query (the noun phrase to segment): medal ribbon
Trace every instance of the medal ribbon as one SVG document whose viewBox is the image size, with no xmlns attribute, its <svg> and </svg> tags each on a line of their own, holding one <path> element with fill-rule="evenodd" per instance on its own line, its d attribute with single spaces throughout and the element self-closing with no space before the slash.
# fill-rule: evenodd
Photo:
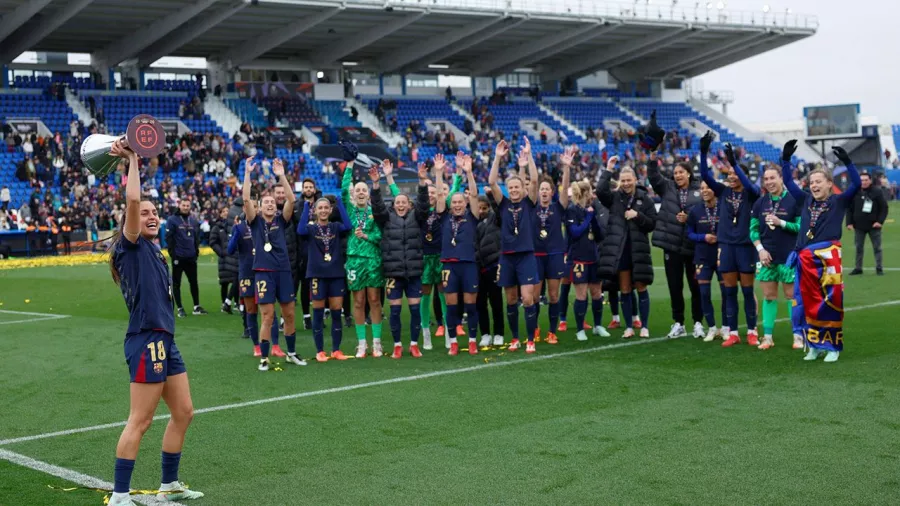
<svg viewBox="0 0 900 506">
<path fill-rule="evenodd" d="M 727 200 L 731 205 L 733 212 L 733 218 L 737 219 L 742 202 L 743 198 L 743 194 L 732 191 L 731 194 Z"/>
<path fill-rule="evenodd" d="M 686 189 L 679 189 L 678 192 L 680 208 L 680 209 L 683 213 L 685 209 L 687 204 L 687 198 L 688 190 Z"/>
<path fill-rule="evenodd" d="M 452 216 L 451 223 L 452 237 L 451 244 L 455 245 L 459 229 L 461 225 L 462 221 L 461 217 L 456 216 Z"/>
<path fill-rule="evenodd" d="M 814 200 L 809 208 L 810 214 L 810 220 L 809 229 L 812 231 L 816 226 L 818 221 L 823 214 L 828 211 L 829 207 L 829 202 L 827 201 L 819 202 Z"/>
<path fill-rule="evenodd" d="M 546 229 L 547 219 L 548 221 L 550 208 L 549 206 L 545 209 L 539 206 L 538 211 L 538 215 L 540 220 L 541 228 L 542 230 Z"/>
<path fill-rule="evenodd" d="M 514 230 L 518 230 L 518 225 L 519 215 L 522 209 L 521 204 L 514 208 L 512 204 L 508 208 L 513 220 Z"/>
<path fill-rule="evenodd" d="M 323 246 L 322 250 L 324 259 L 324 255 L 328 255 L 330 251 L 330 244 L 335 235 L 331 233 L 331 229 L 330 225 L 326 225 L 323 229 L 323 226 L 317 223 L 317 229 L 318 233 L 316 238 L 322 242 Z"/>
<path fill-rule="evenodd" d="M 357 220 L 357 226 L 358 230 L 363 231 L 366 220 L 366 209 L 361 209 L 357 206 L 355 212 Z"/>
<path fill-rule="evenodd" d="M 718 200 L 713 208 L 711 213 L 709 206 L 704 206 L 707 218 L 709 222 L 710 230 L 710 234 L 716 235 L 717 231 L 717 227 L 719 219 L 718 212 Z"/>
</svg>

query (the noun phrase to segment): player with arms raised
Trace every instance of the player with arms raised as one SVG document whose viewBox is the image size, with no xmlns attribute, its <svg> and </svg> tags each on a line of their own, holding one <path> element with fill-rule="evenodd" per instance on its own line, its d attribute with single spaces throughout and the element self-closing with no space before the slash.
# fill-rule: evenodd
<svg viewBox="0 0 900 506">
<path fill-rule="evenodd" d="M 117 444 L 113 494 L 108 504 L 115 506 L 136 504 L 130 499 L 130 481 L 142 438 L 150 426 L 160 399 L 164 400 L 171 413 L 162 442 L 162 477 L 158 498 L 168 500 L 194 499 L 204 497 L 201 492 L 189 490 L 178 480 L 178 470 L 184 438 L 193 416 L 193 406 L 185 366 L 174 340 L 174 313 L 171 280 L 167 264 L 159 248 L 152 242 L 158 234 L 160 220 L 155 206 L 149 201 L 141 201 L 141 188 L 138 156 L 120 141 L 113 143 L 110 155 L 129 159 L 126 187 L 126 207 L 123 227 L 110 244 L 110 268 L 113 279 L 120 288 L 130 314 L 124 347 L 131 378 L 129 418 Z"/>
</svg>

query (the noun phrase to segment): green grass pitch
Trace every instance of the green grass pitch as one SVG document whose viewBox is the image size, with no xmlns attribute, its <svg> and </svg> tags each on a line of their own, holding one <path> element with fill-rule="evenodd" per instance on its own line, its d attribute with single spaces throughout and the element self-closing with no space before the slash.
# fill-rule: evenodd
<svg viewBox="0 0 900 506">
<path fill-rule="evenodd" d="M 791 350 L 790 326 L 782 321 L 776 329 L 776 347 L 766 353 L 743 344 L 731 349 L 693 339 L 635 341 L 624 347 L 620 329 L 610 338 L 577 343 L 572 332 L 562 334 L 556 347 L 539 342 L 537 356 L 497 351 L 448 358 L 441 345 L 418 360 L 381 358 L 284 367 L 282 372 L 259 373 L 237 316 L 219 314 L 216 269 L 208 257 L 201 268 L 201 299 L 211 315 L 177 320 L 177 341 L 187 364 L 196 410 L 288 396 L 278 401 L 200 412 L 188 432 L 180 477 L 207 495 L 197 505 L 297 504 L 896 504 L 900 493 L 900 410 L 900 348 L 896 345 L 900 318 L 900 233 L 892 222 L 885 229 L 886 276 L 874 276 L 869 245 L 865 276 L 845 278 L 845 352 L 837 364 L 802 362 L 802 352 Z M 10 452 L 110 482 L 120 426 L 21 441 L 25 437 L 124 421 L 128 412 L 128 375 L 121 346 L 127 317 L 122 299 L 104 265 L 0 270 L 0 458 Z M 68 481 L 0 459 L 0 505 L 102 504 L 102 494 L 88 491 L 60 492 L 46 485 L 72 486 Z M 145 438 L 132 480 L 134 488 L 155 488 L 160 482 L 159 448 L 165 420 L 157 420 Z M 663 337 L 672 321 L 663 272 L 659 269 L 652 289 L 651 335 Z M 310 332 L 298 334 L 300 353 L 310 358 L 314 351 Z M 844 266 L 852 265 L 852 235 L 845 235 Z M 350 355 L 356 340 L 345 328 L 344 351 Z"/>
</svg>

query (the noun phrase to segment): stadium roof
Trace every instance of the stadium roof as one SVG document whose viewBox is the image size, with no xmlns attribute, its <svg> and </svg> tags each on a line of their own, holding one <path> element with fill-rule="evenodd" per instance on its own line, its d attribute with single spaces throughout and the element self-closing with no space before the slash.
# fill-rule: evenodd
<svg viewBox="0 0 900 506">
<path fill-rule="evenodd" d="M 24 50 L 92 53 L 93 61 L 116 64 L 129 61 L 147 66 L 163 56 L 194 56 L 220 61 L 233 68 L 334 68 L 344 62 L 355 62 L 355 70 L 388 73 L 434 72 L 430 63 L 450 66 L 440 73 L 485 76 L 505 74 L 522 67 L 542 74 L 547 80 L 577 77 L 605 69 L 621 81 L 652 78 L 691 77 L 813 35 L 818 27 L 816 17 L 788 13 L 730 11 L 692 2 L 695 7 L 637 1 L 622 3 L 577 0 L 259 0 L 0 0 L 0 61 L 9 62 Z"/>
</svg>

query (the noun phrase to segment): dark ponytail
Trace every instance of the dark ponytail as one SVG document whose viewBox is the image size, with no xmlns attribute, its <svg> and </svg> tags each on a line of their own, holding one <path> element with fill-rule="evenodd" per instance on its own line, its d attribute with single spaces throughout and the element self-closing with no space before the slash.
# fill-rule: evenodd
<svg viewBox="0 0 900 506">
<path fill-rule="evenodd" d="M 124 228 L 126 221 L 126 215 L 127 211 L 123 211 L 123 213 L 119 228 L 115 232 L 110 241 L 106 250 L 109 255 L 109 259 L 108 262 L 111 276 L 114 282 L 118 286 L 120 283 L 120 276 L 115 263 L 116 257 L 116 253 L 119 243 L 123 240 L 122 233 L 122 229 Z"/>
</svg>

